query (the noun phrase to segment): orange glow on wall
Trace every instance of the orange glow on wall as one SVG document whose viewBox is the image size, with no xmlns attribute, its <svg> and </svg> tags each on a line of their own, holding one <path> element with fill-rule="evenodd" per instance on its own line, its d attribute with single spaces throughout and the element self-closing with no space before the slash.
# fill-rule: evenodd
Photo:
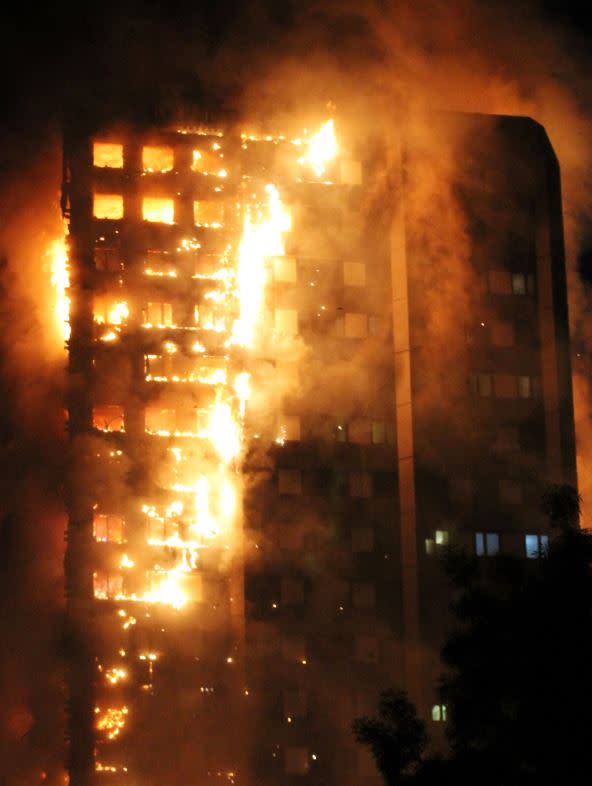
<svg viewBox="0 0 592 786">
<path fill-rule="evenodd" d="M 153 173 L 163 173 L 172 171 L 174 163 L 174 152 L 172 148 L 163 146 L 145 146 L 142 150 L 142 164 L 144 172 Z"/>
<path fill-rule="evenodd" d="M 123 156 L 123 145 L 112 143 L 102 143 L 98 142 L 93 144 L 93 165 L 98 168 L 123 168 L 124 163 Z"/>
<path fill-rule="evenodd" d="M 123 218 L 124 212 L 123 196 L 119 194 L 94 193 L 93 214 L 95 218 L 102 219 L 117 220 Z"/>
</svg>

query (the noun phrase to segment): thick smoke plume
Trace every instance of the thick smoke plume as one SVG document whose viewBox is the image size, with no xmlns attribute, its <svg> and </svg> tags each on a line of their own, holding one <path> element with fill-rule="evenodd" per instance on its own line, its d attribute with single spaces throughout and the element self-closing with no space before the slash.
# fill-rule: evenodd
<svg viewBox="0 0 592 786">
<path fill-rule="evenodd" d="M 0 313 L 2 317 L 0 356 L 2 491 L 0 495 L 3 639 L 0 696 L 4 710 L 0 731 L 0 784 L 32 783 L 44 771 L 57 780 L 62 737 L 58 645 L 64 518 L 60 503 L 64 476 L 62 402 L 65 357 L 53 325 L 49 276 L 44 254 L 50 240 L 59 235 L 59 140 L 55 130 L 62 112 L 87 119 L 91 128 L 126 122 L 150 125 L 176 116 L 185 102 L 225 108 L 251 124 L 289 131 L 324 118 L 330 104 L 354 137 L 395 136 L 402 121 L 427 134 L 420 118 L 435 110 L 527 115 L 544 125 L 558 156 L 562 174 L 570 292 L 570 313 L 573 344 L 585 358 L 592 340 L 586 320 L 590 297 L 578 274 L 578 257 L 589 238 L 592 166 L 589 59 L 574 31 L 547 18 L 537 5 L 434 0 L 410 2 L 343 2 L 168 4 L 165 12 L 155 4 L 128 2 L 69 12 L 52 8 L 35 26 L 15 16 L 8 22 L 2 74 L 10 80 L 3 94 L 12 110 L 0 139 L 1 228 Z M 434 148 L 425 163 L 424 190 L 416 195 L 418 212 L 427 199 L 438 198 L 449 212 L 447 245 L 462 251 L 457 258 L 460 265 L 470 251 L 461 209 L 446 185 L 455 177 L 455 151 Z M 575 359 L 574 369 L 580 486 L 586 505 L 591 497 L 592 438 L 589 370 Z"/>
</svg>

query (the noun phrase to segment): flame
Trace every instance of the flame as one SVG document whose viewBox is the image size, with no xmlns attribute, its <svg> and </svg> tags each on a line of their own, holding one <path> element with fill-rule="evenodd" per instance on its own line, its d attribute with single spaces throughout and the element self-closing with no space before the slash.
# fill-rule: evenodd
<svg viewBox="0 0 592 786">
<path fill-rule="evenodd" d="M 327 163 L 335 159 L 338 152 L 338 147 L 334 127 L 334 123 L 333 119 L 329 119 L 323 124 L 318 132 L 309 139 L 308 146 L 308 150 L 306 155 L 299 159 L 299 163 L 306 163 L 311 166 L 317 177 L 321 177 L 325 173 Z"/>
<path fill-rule="evenodd" d="M 282 235 L 291 229 L 291 216 L 282 203 L 277 188 L 269 183 L 265 188 L 268 199 L 268 217 L 259 214 L 256 221 L 251 212 L 247 210 L 244 220 L 242 239 L 240 243 L 237 276 L 240 311 L 239 319 L 233 325 L 233 342 L 241 346 L 249 348 L 253 344 L 256 325 L 262 309 L 266 278 L 265 267 L 265 257 L 283 256 L 285 252 Z"/>
<path fill-rule="evenodd" d="M 61 238 L 54 241 L 51 245 L 48 252 L 51 260 L 51 283 L 55 291 L 55 304 L 54 309 L 60 332 L 64 340 L 68 340 L 70 336 L 70 326 L 69 322 L 70 308 L 70 299 L 67 294 L 70 282 L 69 277 L 69 264 L 67 247 L 65 238 Z"/>
<path fill-rule="evenodd" d="M 120 734 L 125 727 L 129 709 L 125 706 L 120 708 L 109 708 L 103 711 L 99 707 L 95 707 L 95 714 L 98 716 L 96 720 L 96 726 L 97 730 L 105 732 L 108 740 L 115 740 Z"/>
<path fill-rule="evenodd" d="M 129 317 L 129 310 L 127 302 L 115 302 L 109 309 L 107 316 L 107 322 L 111 325 L 122 325 L 125 320 Z"/>
</svg>

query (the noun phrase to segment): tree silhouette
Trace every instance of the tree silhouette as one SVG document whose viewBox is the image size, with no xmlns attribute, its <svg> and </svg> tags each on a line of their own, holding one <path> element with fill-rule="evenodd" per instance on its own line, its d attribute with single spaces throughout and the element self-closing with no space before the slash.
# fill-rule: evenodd
<svg viewBox="0 0 592 786">
<path fill-rule="evenodd" d="M 448 783 L 487 786 L 518 786 L 589 783 L 592 766 L 592 537 L 579 528 L 579 498 L 574 488 L 561 486 L 550 489 L 543 499 L 543 507 L 554 529 L 548 553 L 540 560 L 522 560 L 508 557 L 480 560 L 452 553 L 447 560 L 447 571 L 455 591 L 454 628 L 441 650 L 445 671 L 440 687 L 440 700 L 447 705 L 449 752 L 442 760 L 426 754 L 425 731 L 403 694 L 398 694 L 386 719 L 382 699 L 377 718 L 365 718 L 354 721 L 355 738 L 369 747 L 388 786 Z M 415 724 L 404 719 L 415 718 Z"/>
</svg>

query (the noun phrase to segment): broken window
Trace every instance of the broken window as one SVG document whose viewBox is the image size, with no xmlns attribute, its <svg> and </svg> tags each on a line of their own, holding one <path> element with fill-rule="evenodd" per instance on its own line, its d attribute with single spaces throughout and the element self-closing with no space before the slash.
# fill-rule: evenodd
<svg viewBox="0 0 592 786">
<path fill-rule="evenodd" d="M 123 196 L 120 194 L 95 193 L 93 196 L 93 214 L 95 218 L 109 220 L 118 220 L 123 218 L 124 214 L 124 207 Z"/>
<path fill-rule="evenodd" d="M 93 428 L 104 431 L 115 432 L 124 432 L 124 417 L 123 408 L 118 405 L 103 405 L 93 407 L 92 417 L 93 419 Z"/>
<path fill-rule="evenodd" d="M 115 598 L 123 594 L 123 579 L 121 574 L 115 574 L 104 571 L 96 571 L 93 575 L 93 593 L 95 598 L 104 600 Z"/>
<path fill-rule="evenodd" d="M 123 168 L 124 163 L 123 154 L 123 145 L 114 143 L 107 143 L 95 142 L 93 145 L 93 166 L 99 168 Z"/>
<path fill-rule="evenodd" d="M 219 228 L 224 225 L 224 202 L 217 200 L 200 200 L 194 202 L 194 222 L 196 226 Z"/>
<path fill-rule="evenodd" d="M 174 224 L 175 205 L 173 198 L 157 197 L 144 197 L 142 201 L 142 217 L 144 221 L 155 223 Z"/>
<path fill-rule="evenodd" d="M 93 535 L 95 539 L 100 542 L 108 542 L 121 543 L 124 541 L 123 532 L 123 517 L 116 515 L 95 513 L 93 516 Z"/>
<path fill-rule="evenodd" d="M 142 150 L 142 167 L 144 172 L 151 173 L 163 173 L 171 171 L 174 165 L 174 152 L 171 147 L 163 146 L 145 146 Z"/>
<path fill-rule="evenodd" d="M 169 327 L 173 325 L 173 315 L 172 304 L 159 302 L 148 302 L 143 312 L 144 324 L 148 325 L 163 326 Z"/>
</svg>

